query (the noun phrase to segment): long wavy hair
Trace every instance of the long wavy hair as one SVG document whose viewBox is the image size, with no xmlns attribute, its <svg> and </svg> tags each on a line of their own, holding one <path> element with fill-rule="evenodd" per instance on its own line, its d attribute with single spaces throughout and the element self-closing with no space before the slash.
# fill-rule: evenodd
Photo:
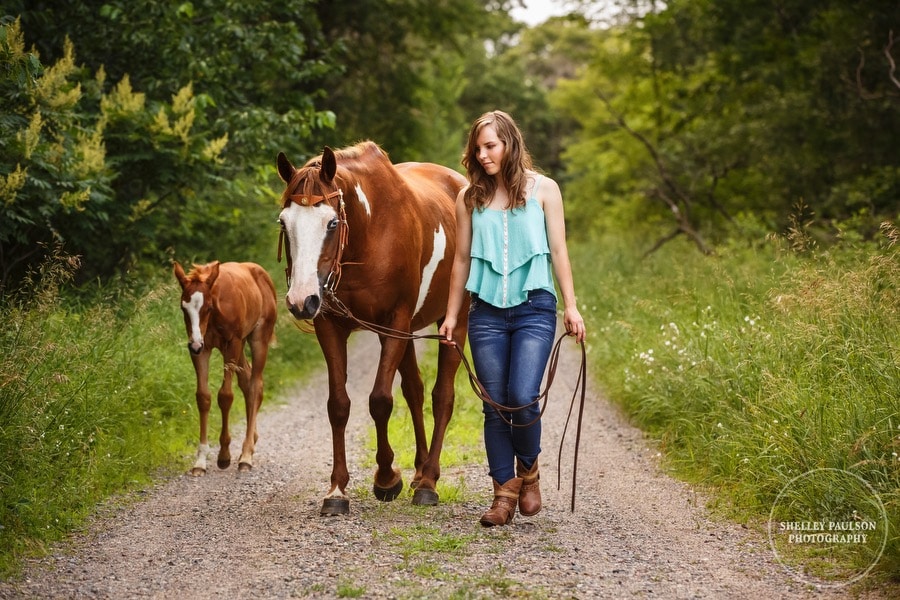
<svg viewBox="0 0 900 600">
<path fill-rule="evenodd" d="M 483 209 L 491 200 L 498 187 L 497 177 L 488 175 L 477 158 L 477 139 L 483 129 L 488 126 L 493 126 L 499 140 L 504 143 L 505 148 L 498 176 L 506 189 L 509 197 L 509 209 L 524 207 L 526 200 L 527 170 L 533 169 L 531 157 L 525 145 L 521 131 L 511 116 L 502 111 L 496 110 L 482 114 L 473 124 L 470 130 L 466 147 L 461 162 L 465 168 L 469 184 L 464 194 L 464 201 L 470 211 L 476 208 Z"/>
</svg>

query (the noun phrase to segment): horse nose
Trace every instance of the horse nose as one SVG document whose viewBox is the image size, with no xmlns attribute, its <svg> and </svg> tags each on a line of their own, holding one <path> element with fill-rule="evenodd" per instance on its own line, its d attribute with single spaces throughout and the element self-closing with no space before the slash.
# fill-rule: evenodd
<svg viewBox="0 0 900 600">
<path fill-rule="evenodd" d="M 202 341 L 201 343 L 192 342 L 188 342 L 187 346 L 189 350 L 192 354 L 196 355 L 200 354 L 201 351 L 203 347 Z"/>
<path fill-rule="evenodd" d="M 298 305 L 293 303 L 289 300 L 287 300 L 288 309 L 296 319 L 307 319 L 315 317 L 318 312 L 321 305 L 321 301 L 318 295 L 308 295 L 304 301 L 302 308 Z"/>
<path fill-rule="evenodd" d="M 304 309 L 307 314 L 311 316 L 316 315 L 319 309 L 321 301 L 318 295 L 309 295 L 306 299 L 304 303 Z"/>
</svg>

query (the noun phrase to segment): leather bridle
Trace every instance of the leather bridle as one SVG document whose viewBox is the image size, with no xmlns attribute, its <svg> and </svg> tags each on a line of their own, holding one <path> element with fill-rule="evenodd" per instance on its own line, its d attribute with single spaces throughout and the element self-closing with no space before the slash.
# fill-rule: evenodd
<svg viewBox="0 0 900 600">
<path fill-rule="evenodd" d="M 330 270 L 323 284 L 323 291 L 329 295 L 334 295 L 341 278 L 343 252 L 349 239 L 349 226 L 347 221 L 342 189 L 336 185 L 334 191 L 324 195 L 318 195 L 299 193 L 287 194 L 282 205 L 282 209 L 288 208 L 293 202 L 305 207 L 314 207 L 326 201 L 336 211 L 338 220 L 337 229 L 337 246 Z M 279 234 L 277 260 L 280 264 L 282 257 L 282 249 L 286 260 L 285 277 L 289 289 L 291 284 L 292 258 L 290 248 L 290 243 L 282 226 Z M 296 189 L 299 183 L 300 170 L 294 174 L 289 189 Z M 332 203 L 336 198 L 336 203 Z"/>
</svg>

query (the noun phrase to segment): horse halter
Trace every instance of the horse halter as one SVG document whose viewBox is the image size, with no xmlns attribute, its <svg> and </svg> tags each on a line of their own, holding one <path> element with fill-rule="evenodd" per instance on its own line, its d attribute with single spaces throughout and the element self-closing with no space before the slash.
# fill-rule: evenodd
<svg viewBox="0 0 900 600">
<path fill-rule="evenodd" d="M 349 232 L 349 226 L 347 221 L 342 189 L 338 185 L 334 191 L 324 195 L 302 194 L 290 194 L 286 196 L 282 208 L 288 208 L 292 202 L 305 207 L 313 207 L 324 202 L 330 203 L 335 197 L 337 201 L 335 208 L 338 216 L 338 246 L 332 264 L 331 269 L 323 285 L 324 292 L 333 295 L 335 292 L 341 277 L 341 272 L 343 252 L 348 240 Z M 290 288 L 291 282 L 292 258 L 290 250 L 290 242 L 286 238 L 283 227 L 279 233 L 277 261 L 281 262 L 283 248 L 286 261 L 285 275 L 288 288 Z M 290 189 L 296 189 L 299 178 L 300 171 L 298 170 L 293 177 L 290 185 Z"/>
</svg>

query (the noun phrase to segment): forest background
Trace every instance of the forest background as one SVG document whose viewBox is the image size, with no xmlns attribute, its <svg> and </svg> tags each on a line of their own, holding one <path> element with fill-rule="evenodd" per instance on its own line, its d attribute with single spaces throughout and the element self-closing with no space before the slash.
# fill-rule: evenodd
<svg viewBox="0 0 900 600">
<path fill-rule="evenodd" d="M 900 130 L 899 5 L 888 0 L 716 0 L 570 2 L 571 14 L 529 28 L 509 17 L 514 0 L 231 1 L 155 2 L 143 0 L 92 2 L 11 0 L 0 13 L 0 465 L 0 573 L 14 574 L 20 561 L 76 528 L 100 500 L 185 465 L 196 433 L 191 375 L 170 261 L 255 260 L 275 274 L 276 206 L 281 187 L 272 165 L 279 150 L 298 164 L 322 149 L 376 140 L 395 161 L 423 160 L 458 168 L 468 123 L 484 111 L 499 108 L 515 116 L 538 166 L 562 184 L 579 296 L 591 328 L 591 369 L 609 397 L 659 442 L 674 473 L 714 489 L 721 510 L 751 526 L 762 527 L 784 486 L 816 468 L 854 474 L 825 488 L 792 486 L 795 510 L 835 512 L 871 501 L 885 524 L 867 549 L 799 557 L 820 574 L 839 577 L 873 564 L 880 578 L 900 573 L 900 370 L 897 231 L 900 179 L 896 134 Z M 267 372 L 269 398 L 287 389 L 319 356 L 312 337 L 298 335 L 282 314 L 278 350 Z"/>
</svg>

